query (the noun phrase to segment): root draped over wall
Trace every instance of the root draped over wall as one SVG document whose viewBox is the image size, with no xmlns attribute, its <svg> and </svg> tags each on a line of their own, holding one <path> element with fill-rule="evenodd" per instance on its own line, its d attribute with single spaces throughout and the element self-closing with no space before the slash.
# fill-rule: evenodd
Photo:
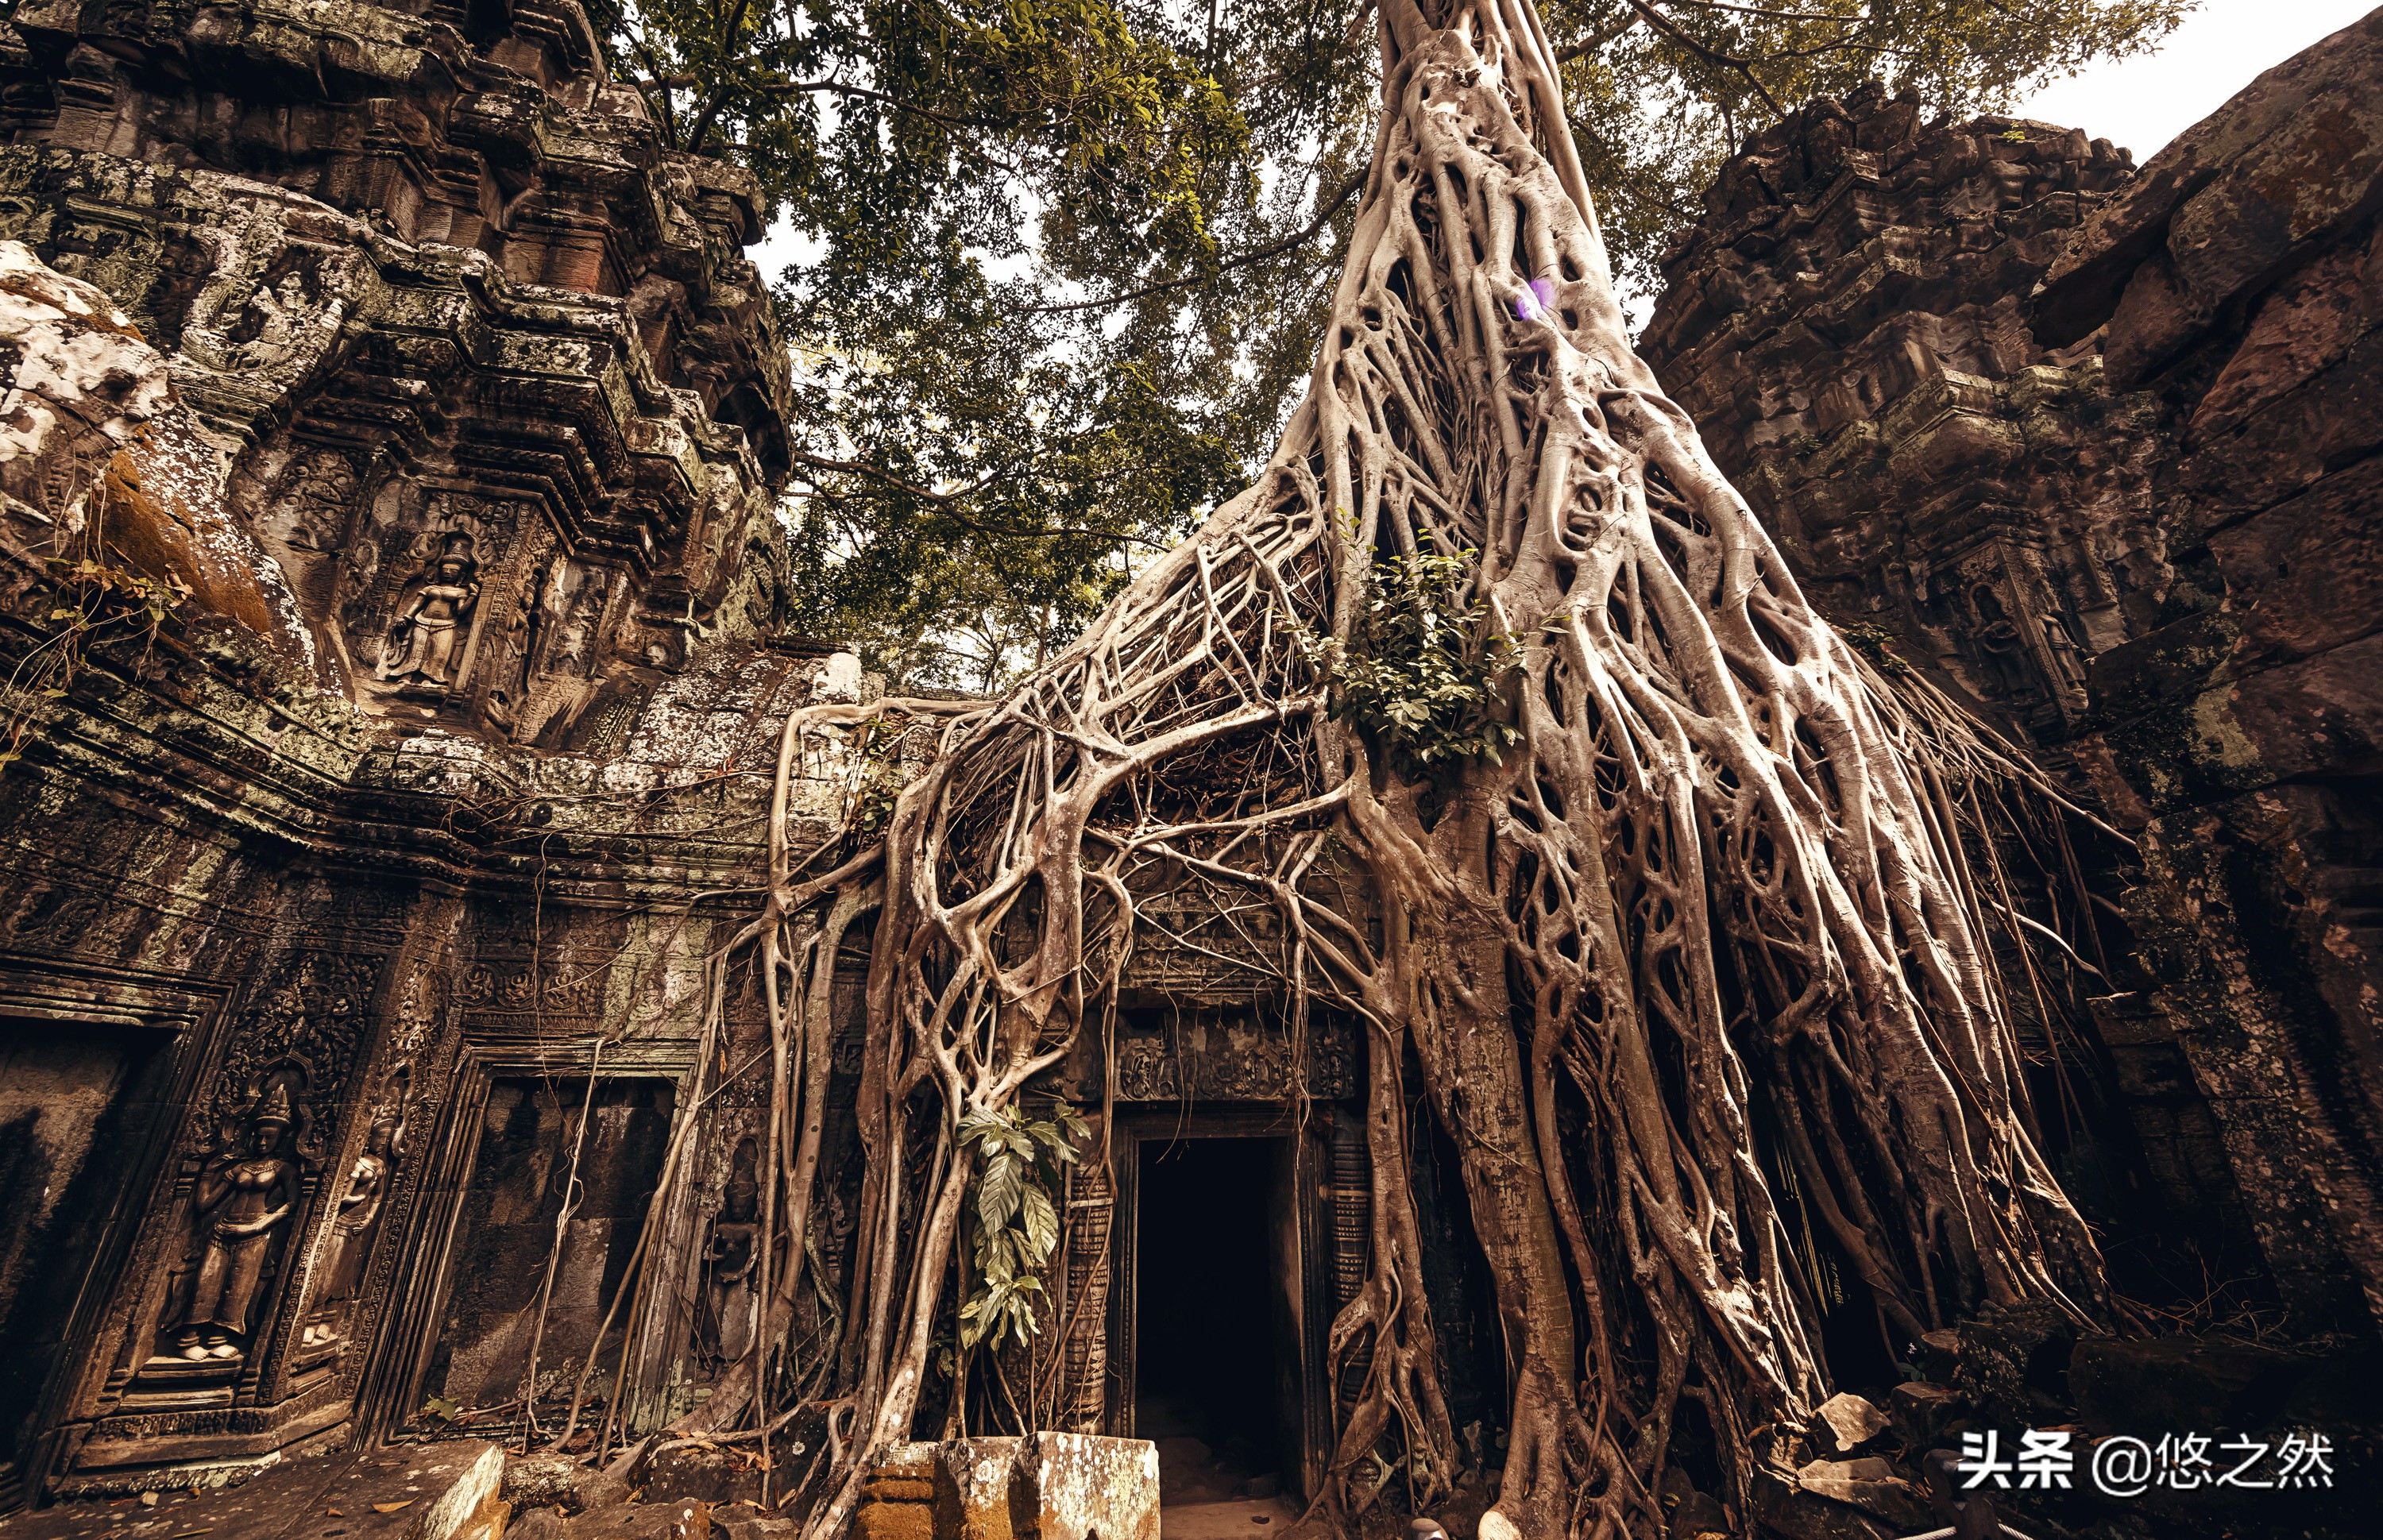
<svg viewBox="0 0 2383 1540">
<path fill-rule="evenodd" d="M 1629 346 L 1546 43 L 1527 0 L 1387 1 L 1381 28 L 1386 96 L 1369 179 L 1311 389 L 1257 482 L 1138 579 L 1068 651 L 994 704 L 905 701 L 806 708 L 787 721 L 769 904 L 740 937 L 759 953 L 774 1030 L 760 1347 L 689 1427 L 824 1425 L 805 1460 L 772 1458 L 818 1540 L 841 1532 L 873 1452 L 945 1412 L 923 1402 L 964 1279 L 971 1161 L 958 1121 L 1006 1108 L 1088 1034 L 1105 1034 L 1150 892 L 1191 885 L 1220 909 L 1270 914 L 1236 957 L 1299 1031 L 1325 1005 L 1364 1023 L 1373 1228 L 1368 1275 L 1329 1330 L 1331 1366 L 1351 1395 L 1320 1512 L 1345 1521 L 1371 1498 L 1383 1455 L 1426 1503 L 1444 1494 L 1464 1458 L 1442 1391 L 1408 1172 L 1408 1108 L 1420 1105 L 1451 1140 L 1495 1290 L 1513 1400 L 1497 1509 L 1525 1536 L 1657 1532 L 1656 1489 L 1683 1401 L 1700 1409 L 1736 1497 L 1827 1393 L 1816 1255 L 1857 1278 L 1893 1329 L 1916 1336 L 1984 1302 L 2048 1298 L 2088 1318 L 2107 1308 L 2095 1244 L 2045 1164 L 1994 942 L 2027 945 L 1991 853 L 2001 808 L 2050 789 L 1922 684 L 1883 679 L 1811 610 L 1766 535 Z M 1518 647 L 1491 681 L 1513 746 L 1424 772 L 1402 769 L 1374 725 L 1335 709 L 1317 642 L 1352 639 L 1385 562 L 1466 551 L 1461 602 Z M 867 1174 L 834 1331 L 789 1341 L 797 1300 L 824 1287 L 800 1243 L 820 1197 L 829 977 L 847 933 L 873 917 L 858 1122 Z M 805 733 L 899 724 L 934 743 L 881 833 L 794 861 L 783 837 L 785 770 Z M 1008 1387 L 1018 1407 L 1058 1402 L 1032 1386 Z"/>
</svg>

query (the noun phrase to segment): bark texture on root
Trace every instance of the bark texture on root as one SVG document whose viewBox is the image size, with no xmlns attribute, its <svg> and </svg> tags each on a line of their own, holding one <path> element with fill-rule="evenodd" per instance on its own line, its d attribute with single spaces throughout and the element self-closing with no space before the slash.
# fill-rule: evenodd
<svg viewBox="0 0 2383 1540">
<path fill-rule="evenodd" d="M 868 1175 L 835 1341 L 751 1374 L 768 1423 L 798 1398 L 829 1420 L 825 1453 L 791 1476 L 822 1540 L 847 1521 L 871 1451 L 932 1422 L 930 1356 L 950 1329 L 971 1169 L 958 1119 L 1006 1107 L 1088 1033 L 1104 1034 L 1152 893 L 1197 892 L 1233 943 L 1216 950 L 1303 1027 L 1326 1005 L 1364 1021 L 1373 1194 L 1370 1273 L 1330 1330 L 1330 1363 L 1351 1403 L 1317 1516 L 1350 1519 L 1391 1463 L 1424 1503 L 1443 1495 L 1463 1459 L 1441 1383 L 1408 1172 L 1411 1108 L 1437 1121 L 1459 1153 L 1471 1218 L 1493 1277 L 1513 1406 L 1498 1509 L 1525 1536 L 1659 1532 L 1656 1488 L 1683 1403 L 1700 1409 L 1742 1514 L 1750 1468 L 1827 1393 L 1811 1261 L 1824 1249 L 1898 1329 L 1917 1334 L 1986 1301 L 2050 1297 L 2088 1316 L 2105 1306 L 2095 1245 L 2041 1156 L 1992 935 L 2011 933 L 1964 844 L 1991 834 L 1987 786 L 2026 786 L 2026 769 L 1920 685 L 1891 689 L 1811 610 L 1772 542 L 1629 347 L 1545 43 L 1526 0 L 1431 6 L 1383 6 L 1385 104 L 1369 181 L 1311 390 L 1258 482 L 1133 584 L 1069 651 L 995 704 L 900 702 L 800 712 L 786 733 L 903 719 L 937 740 L 883 832 L 833 869 L 806 878 L 779 848 L 760 937 L 775 1019 L 776 1171 L 764 1226 L 805 1224 L 820 1173 L 826 979 L 843 933 L 874 913 L 859 1127 Z M 1513 748 L 1426 776 L 1401 769 L 1376 733 L 1334 713 L 1315 642 L 1353 638 L 1383 561 L 1470 551 L 1464 597 L 1521 647 L 1496 684 Z M 766 1341 L 780 1340 L 806 1283 L 801 1246 L 771 1283 Z M 1059 1404 L 1030 1384 L 1014 1405 Z"/>
</svg>

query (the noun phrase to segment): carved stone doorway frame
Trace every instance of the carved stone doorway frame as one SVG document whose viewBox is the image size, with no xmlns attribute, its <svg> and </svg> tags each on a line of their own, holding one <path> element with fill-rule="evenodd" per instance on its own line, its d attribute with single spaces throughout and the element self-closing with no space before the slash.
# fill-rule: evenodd
<svg viewBox="0 0 2383 1540">
<path fill-rule="evenodd" d="M 668 1140 L 677 1140 L 683 1121 L 698 1115 L 691 1094 L 696 1044 L 692 1041 L 603 1042 L 599 1060 L 594 1033 L 537 1040 L 512 1034 L 476 1034 L 468 1027 L 447 1101 L 429 1145 L 435 1155 L 414 1177 L 425 1186 L 401 1238 L 401 1269 L 392 1278 L 390 1304 L 356 1406 L 359 1440 L 380 1443 L 391 1440 L 423 1404 L 423 1391 L 452 1293 L 456 1232 L 481 1152 L 480 1127 L 492 1090 L 500 1079 L 533 1076 L 584 1082 L 593 1064 L 597 1080 L 667 1080 L 674 1095 Z M 642 1299 L 624 1325 L 622 1349 L 631 1367 L 624 1391 L 627 1424 L 636 1427 L 663 1391 L 661 1375 L 673 1355 L 666 1337 L 673 1315 L 667 1289 L 639 1289 Z M 681 1254 L 694 1222 L 692 1184 L 681 1183 L 652 1254 L 663 1258 Z"/>
<path fill-rule="evenodd" d="M 94 1240 L 63 1333 L 65 1342 L 93 1342 L 107 1349 L 80 1358 L 62 1354 L 43 1380 L 22 1448 L 0 1448 L 0 1514 L 32 1497 L 73 1456 L 93 1420 L 105 1414 L 129 1374 L 141 1323 L 123 1301 L 140 1292 L 143 1235 L 151 1214 L 177 1195 L 171 1155 L 183 1137 L 194 1092 L 215 1048 L 229 991 L 222 985 L 166 975 L 142 975 L 0 953 L 0 1018 L 67 1033 L 90 1026 L 108 1026 L 157 1034 L 160 1053 L 158 1108 L 123 1164 L 127 1174 Z M 146 1250 L 158 1250 L 171 1238 L 154 1235 Z"/>
</svg>

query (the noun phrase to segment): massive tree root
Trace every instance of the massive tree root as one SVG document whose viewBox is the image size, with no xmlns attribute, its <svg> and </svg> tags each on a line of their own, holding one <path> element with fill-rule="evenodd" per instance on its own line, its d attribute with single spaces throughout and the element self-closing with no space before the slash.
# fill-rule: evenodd
<svg viewBox="0 0 2383 1540">
<path fill-rule="evenodd" d="M 2047 1297 L 2088 1315 L 2104 1306 L 2096 1249 L 2040 1155 L 1990 936 L 2017 932 L 1970 875 L 1982 780 L 2025 772 L 1918 685 L 1891 689 L 1811 610 L 1771 542 L 1628 344 L 1544 41 L 1526 0 L 1383 6 L 1385 102 L 1369 182 L 1312 389 L 1258 482 L 1133 584 L 1068 653 L 994 704 L 889 702 L 800 713 L 786 736 L 902 719 L 935 739 L 880 837 L 816 856 L 811 876 L 776 850 L 769 910 L 756 924 L 777 1031 L 771 1229 L 805 1237 L 820 1172 L 827 974 L 847 930 L 875 910 L 858 1126 L 867 1174 L 833 1349 L 753 1366 L 760 1428 L 798 1409 L 825 1421 L 825 1448 L 796 1477 L 819 1540 L 839 1532 L 874 1449 L 949 1421 L 923 1399 L 966 1274 L 967 1115 L 999 1111 L 1110 1017 L 1150 893 L 1199 891 L 1240 942 L 1215 951 L 1292 1018 L 1327 1004 L 1364 1023 L 1373 1194 L 1370 1275 L 1330 1330 L 1333 1368 L 1354 1395 L 1316 1517 L 1345 1521 L 1395 1462 L 1423 1502 L 1443 1494 L 1465 1460 L 1443 1395 L 1409 1178 L 1409 1106 L 1423 1105 L 1452 1141 L 1494 1285 L 1513 1405 L 1497 1510 L 1525 1536 L 1658 1532 L 1654 1494 L 1684 1402 L 1698 1408 L 1743 1514 L 1747 1473 L 1826 1394 L 1815 1261 L 1853 1275 L 1893 1329 L 1917 1335 L 1987 1301 Z M 1320 638 L 1354 639 L 1384 561 L 1464 551 L 1464 601 L 1515 642 L 1511 666 L 1484 668 L 1512 747 L 1425 772 L 1335 702 Z M 767 1343 L 786 1334 L 807 1252 L 790 1258 L 768 1285 Z"/>
</svg>

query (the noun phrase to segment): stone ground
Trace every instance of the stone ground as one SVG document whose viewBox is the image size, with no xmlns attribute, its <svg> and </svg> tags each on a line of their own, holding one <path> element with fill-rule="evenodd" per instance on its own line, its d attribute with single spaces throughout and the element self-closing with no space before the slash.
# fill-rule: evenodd
<svg viewBox="0 0 2383 1540">
<path fill-rule="evenodd" d="M 1216 1455 L 1204 1442 L 1188 1436 L 1157 1439 L 1162 1498 L 1160 1529 L 1164 1540 L 1246 1540 L 1282 1535 L 1298 1522 L 1300 1506 L 1279 1494 L 1279 1477 L 1253 1475 L 1237 1464 Z"/>
<path fill-rule="evenodd" d="M 488 1446 L 475 1441 L 338 1453 L 282 1461 L 238 1486 L 155 1493 L 154 1507 L 141 1498 L 81 1499 L 0 1518 L 0 1540 L 406 1540 L 429 1507 L 447 1492 Z"/>
<path fill-rule="evenodd" d="M 484 1509 L 426 1535 L 425 1517 L 491 1446 L 471 1440 L 298 1458 L 270 1467 L 239 1486 L 156 1492 L 143 1498 L 81 1499 L 0 1517 L 0 1540 L 792 1540 L 796 1521 L 746 1502 L 669 1496 L 650 1485 L 637 1489 L 629 1501 L 613 1501 L 574 1514 L 546 1502 L 556 1473 L 577 1474 L 577 1466 L 533 1460 L 510 1461 L 502 1487 L 515 1506 L 501 1515 Z M 1192 1502 L 1163 1510 L 1165 1540 L 1232 1540 L 1285 1535 L 1297 1522 L 1298 1508 L 1279 1497 L 1253 1500 L 1230 1495 L 1246 1474 L 1216 1461 L 1198 1441 L 1183 1440 L 1175 1462 Z M 707 1485 L 698 1470 L 680 1469 L 670 1474 L 721 1499 L 727 1495 L 717 1477 Z"/>
<path fill-rule="evenodd" d="M 1241 1540 L 1284 1535 L 1295 1525 L 1300 1512 L 1296 1505 L 1279 1497 L 1266 1499 L 1205 1501 L 1161 1505 L 1161 1540 Z"/>
<path fill-rule="evenodd" d="M 61 1503 L 0 1518 L 0 1540 L 418 1540 L 421 1520 L 488 1446 L 487 1442 L 468 1440 L 291 1459 L 234 1487 L 156 1493 L 154 1505 L 132 1497 Z M 503 1528 L 503 1540 L 790 1540 L 795 1522 L 749 1504 L 664 1497 L 648 1487 L 639 1502 L 617 1502 L 570 1517 L 525 1498 L 519 1460 L 507 1484 L 517 1506 Z M 1162 1540 L 1284 1540 L 1299 1524 L 1299 1502 L 1277 1492 L 1253 1498 L 1243 1487 L 1271 1487 L 1192 1436 L 1158 1441 Z M 1452 1532 L 1470 1536 L 1477 1498 L 1461 1514 L 1443 1514 Z M 446 1540 L 487 1540 L 487 1521 L 467 1521 Z"/>
</svg>

